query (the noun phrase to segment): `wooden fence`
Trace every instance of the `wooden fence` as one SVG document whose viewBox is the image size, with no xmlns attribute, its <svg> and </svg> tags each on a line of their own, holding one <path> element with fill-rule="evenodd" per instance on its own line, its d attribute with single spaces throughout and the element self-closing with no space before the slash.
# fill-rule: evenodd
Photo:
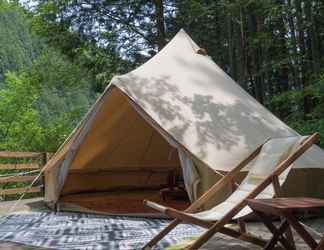
<svg viewBox="0 0 324 250">
<path fill-rule="evenodd" d="M 0 197 L 5 200 L 9 196 L 18 198 L 18 195 L 24 193 L 39 193 L 40 196 L 43 191 L 43 182 L 42 177 L 33 184 L 36 184 L 30 187 L 31 184 L 39 174 L 41 169 L 46 163 L 52 155 L 51 153 L 37 152 L 18 152 L 0 151 Z M 12 186 L 16 186 L 13 189 Z"/>
</svg>

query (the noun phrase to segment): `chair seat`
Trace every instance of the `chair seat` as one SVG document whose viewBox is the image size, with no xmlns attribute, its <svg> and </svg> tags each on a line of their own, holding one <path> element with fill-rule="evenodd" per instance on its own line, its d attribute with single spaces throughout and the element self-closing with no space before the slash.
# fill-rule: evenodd
<svg viewBox="0 0 324 250">
<path fill-rule="evenodd" d="M 223 218 L 224 214 L 225 214 L 237 205 L 237 204 L 232 203 L 228 202 L 225 201 L 211 209 L 196 213 L 189 214 L 192 216 L 198 219 L 206 221 L 217 221 Z M 238 219 L 252 213 L 252 211 L 249 207 L 245 206 L 233 219 Z"/>
<path fill-rule="evenodd" d="M 223 214 L 227 212 L 235 206 L 236 204 L 228 202 L 224 202 L 211 209 L 196 213 L 183 213 L 185 214 L 192 217 L 205 221 L 218 221 L 225 215 Z M 164 212 L 169 208 L 167 207 L 162 205 L 154 202 L 148 201 L 146 201 L 146 205 L 162 213 L 166 213 Z M 248 207 L 247 206 L 241 210 L 234 218 L 234 220 L 249 214 L 253 211 Z"/>
</svg>

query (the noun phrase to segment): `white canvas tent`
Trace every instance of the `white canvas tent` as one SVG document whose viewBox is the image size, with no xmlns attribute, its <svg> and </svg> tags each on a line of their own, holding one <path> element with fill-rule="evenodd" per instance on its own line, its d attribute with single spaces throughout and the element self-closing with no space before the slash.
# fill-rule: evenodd
<svg viewBox="0 0 324 250">
<path fill-rule="evenodd" d="M 222 175 L 229 171 L 269 138 L 296 136 L 298 134 L 281 121 L 249 95 L 207 56 L 197 52 L 199 47 L 182 29 L 168 44 L 165 48 L 143 65 L 127 74 L 115 77 L 94 105 L 80 125 L 45 167 L 45 199 L 50 205 L 60 202 L 64 197 L 105 191 L 118 192 L 122 190 L 129 193 L 133 190 L 157 190 L 165 180 L 167 173 L 173 169 L 184 178 L 187 191 L 191 199 L 195 199 L 210 187 Z M 285 191 L 291 195 L 306 195 L 319 196 L 323 194 L 323 187 L 321 179 L 324 175 L 324 151 L 315 145 L 299 160 L 294 165 L 286 184 Z M 224 197 L 216 197 L 216 201 L 221 201 Z M 225 197 L 228 190 L 224 190 Z"/>
</svg>

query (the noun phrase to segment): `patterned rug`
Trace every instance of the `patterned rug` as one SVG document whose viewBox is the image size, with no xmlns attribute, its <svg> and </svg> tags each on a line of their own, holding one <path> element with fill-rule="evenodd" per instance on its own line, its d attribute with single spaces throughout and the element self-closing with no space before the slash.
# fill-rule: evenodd
<svg viewBox="0 0 324 250">
<path fill-rule="evenodd" d="M 108 216 L 103 216 L 90 214 L 72 213 L 65 213 L 38 212 L 0 217 L 0 240 L 14 242 L 32 246 L 57 249 L 68 249 L 99 250 L 106 249 L 113 250 L 117 249 L 126 250 L 132 250 L 139 249 L 171 221 L 167 220 L 143 218 Z M 195 226 L 181 224 L 167 236 L 160 243 L 155 249 L 162 249 L 181 240 L 200 233 L 204 230 Z"/>
</svg>

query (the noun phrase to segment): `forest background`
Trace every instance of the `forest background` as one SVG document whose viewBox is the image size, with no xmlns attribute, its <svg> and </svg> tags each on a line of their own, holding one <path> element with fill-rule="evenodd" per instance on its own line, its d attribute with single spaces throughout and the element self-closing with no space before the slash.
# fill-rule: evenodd
<svg viewBox="0 0 324 250">
<path fill-rule="evenodd" d="M 41 151 L 54 152 L 79 122 L 91 105 L 103 91 L 113 75 L 125 73 L 142 64 L 163 48 L 172 37 L 183 27 L 201 47 L 206 48 L 212 59 L 247 91 L 290 126 L 302 134 L 318 131 L 324 136 L 324 56 L 324 1 L 316 0 L 207 0 L 203 1 L 193 0 L 113 0 L 62 0 L 14 1 L 0 0 L 0 150 L 23 151 Z M 324 139 L 319 143 L 324 147 Z"/>
</svg>

